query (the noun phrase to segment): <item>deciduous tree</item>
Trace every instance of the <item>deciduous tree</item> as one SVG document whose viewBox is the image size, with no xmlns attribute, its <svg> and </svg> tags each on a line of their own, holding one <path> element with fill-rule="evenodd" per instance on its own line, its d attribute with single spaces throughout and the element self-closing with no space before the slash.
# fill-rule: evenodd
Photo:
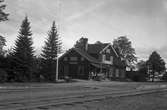
<svg viewBox="0 0 167 110">
<path fill-rule="evenodd" d="M 77 43 L 73 46 L 76 48 L 78 48 L 85 51 L 87 47 L 86 48 L 88 40 L 89 39 L 82 37 L 76 42 Z"/>
<path fill-rule="evenodd" d="M 122 59 L 130 64 L 132 64 L 136 62 L 137 60 L 137 59 L 136 55 L 135 50 L 132 46 L 132 42 L 125 36 L 121 36 L 119 37 L 113 41 L 113 45 L 117 52 L 121 57 Z M 128 64 L 127 65 L 128 67 Z"/>
<path fill-rule="evenodd" d="M 0 22 L 8 20 L 8 18 L 7 18 L 9 14 L 5 13 L 4 11 L 6 7 L 6 5 L 1 3 L 5 1 L 4 0 L 0 0 Z M 5 45 L 6 40 L 5 39 L 4 37 L 0 35 L 0 55 L 4 55 L 4 51 L 3 48 Z"/>
<path fill-rule="evenodd" d="M 3 48 L 6 44 L 6 40 L 5 39 L 3 36 L 0 36 L 0 56 L 3 56 L 5 52 Z"/>
<path fill-rule="evenodd" d="M 149 67 L 151 70 L 151 74 L 150 75 L 152 76 L 152 80 L 153 82 L 155 78 L 155 74 L 156 72 L 160 74 L 161 72 L 165 71 L 166 67 L 165 69 L 165 61 L 161 58 L 160 54 L 159 54 L 155 51 L 153 51 L 151 55 L 150 55 L 148 60 L 147 63 Z"/>
<path fill-rule="evenodd" d="M 4 3 L 4 0 L 0 0 L 0 22 L 3 21 L 8 20 L 8 15 L 10 15 L 4 12 L 4 11 L 6 7 L 6 5 L 5 4 L 1 4 L 3 1 Z"/>
</svg>

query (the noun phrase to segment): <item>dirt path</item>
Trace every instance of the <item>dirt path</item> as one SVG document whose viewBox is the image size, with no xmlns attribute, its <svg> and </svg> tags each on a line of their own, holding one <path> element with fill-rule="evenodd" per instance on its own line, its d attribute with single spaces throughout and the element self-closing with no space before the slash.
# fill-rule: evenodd
<svg viewBox="0 0 167 110">
<path fill-rule="evenodd" d="M 167 110 L 167 92 L 161 92 L 163 93 L 158 93 L 148 94 L 133 96 L 126 97 L 114 98 L 102 100 L 99 100 L 91 102 L 76 103 L 67 105 L 58 106 L 54 106 L 46 108 L 44 109 L 47 110 Z M 41 108 L 40 110 L 45 110 Z"/>
<path fill-rule="evenodd" d="M 99 101 L 101 101 L 98 94 L 101 94 L 100 97 L 108 96 L 109 94 L 113 96 L 113 94 L 120 94 L 120 92 L 124 92 L 128 91 L 129 93 L 127 94 L 131 94 L 133 90 L 135 94 L 137 90 L 138 91 L 140 92 L 140 91 L 152 89 L 158 90 L 160 89 L 167 88 L 166 84 L 164 83 L 155 83 L 157 84 L 151 83 L 145 83 L 125 82 L 110 82 L 112 81 L 106 82 L 95 82 L 88 81 L 84 82 L 71 83 L 53 84 L 55 83 L 41 84 L 39 83 L 35 84 L 31 83 L 27 84 L 11 84 L 1 85 L 1 87 L 6 87 L 0 89 L 0 100 L 1 104 L 0 105 L 0 109 L 5 108 L 11 108 L 11 110 L 15 108 L 25 108 L 29 107 L 36 108 L 33 110 L 39 109 L 41 110 L 46 109 L 51 110 L 49 109 L 58 110 L 56 109 L 65 110 L 63 109 L 68 110 L 72 109 L 77 110 L 90 110 L 94 109 L 96 110 L 96 106 L 100 108 L 101 110 L 101 106 L 104 110 L 108 103 L 107 104 L 108 100 L 109 102 L 114 100 L 114 98 L 112 98 L 112 100 L 105 99 L 107 100 L 106 104 L 105 104 L 105 100 L 102 101 L 102 105 L 100 105 Z M 55 103 L 65 102 L 67 101 L 74 101 L 74 104 L 64 105 L 60 107 Z M 98 99 L 96 103 L 96 100 L 92 102 L 88 102 L 87 98 L 93 98 Z M 83 101 L 79 101 L 77 100 L 82 100 L 84 98 L 86 99 Z M 112 104 L 114 102 L 111 102 L 111 106 Z M 105 105 L 106 106 L 104 108 L 103 105 Z M 41 106 L 38 108 L 38 105 Z M 115 102 L 114 105 L 116 105 Z M 43 107 L 45 108 L 39 108 Z M 69 98 L 72 97 L 74 98 Z M 77 104 L 75 103 L 78 102 Z M 118 102 L 121 103 L 123 102 Z M 89 108 L 84 108 L 87 107 Z"/>
</svg>

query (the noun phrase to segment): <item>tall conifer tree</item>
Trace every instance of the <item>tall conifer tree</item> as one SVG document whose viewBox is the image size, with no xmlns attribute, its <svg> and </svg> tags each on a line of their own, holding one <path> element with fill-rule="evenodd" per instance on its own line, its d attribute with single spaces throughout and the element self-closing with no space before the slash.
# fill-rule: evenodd
<svg viewBox="0 0 167 110">
<path fill-rule="evenodd" d="M 31 28 L 30 26 L 30 22 L 28 21 L 28 17 L 26 16 L 24 20 L 22 22 L 21 27 L 19 31 L 19 34 L 15 43 L 15 45 L 13 55 L 14 60 L 15 64 L 15 68 L 14 68 L 16 72 L 16 77 L 17 75 L 16 79 L 19 81 L 30 81 L 31 79 L 32 74 L 33 60 L 33 56 L 34 56 L 33 54 L 34 52 L 32 44 L 33 46 L 32 36 L 31 38 L 32 34 L 32 33 L 30 29 Z"/>
<path fill-rule="evenodd" d="M 46 80 L 51 81 L 55 80 L 56 68 L 56 60 L 58 55 L 61 51 L 61 44 L 62 44 L 59 36 L 58 33 L 55 23 L 55 22 L 54 20 L 51 28 L 49 32 L 48 33 L 48 37 L 45 42 L 45 44 L 43 48 L 42 53 L 41 55 L 44 60 L 43 63 L 43 74 L 46 79 Z"/>
</svg>

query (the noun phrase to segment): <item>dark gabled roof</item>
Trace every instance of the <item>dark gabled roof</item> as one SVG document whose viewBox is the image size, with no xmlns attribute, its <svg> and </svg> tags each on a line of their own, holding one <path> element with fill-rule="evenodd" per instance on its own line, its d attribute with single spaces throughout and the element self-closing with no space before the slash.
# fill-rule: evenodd
<svg viewBox="0 0 167 110">
<path fill-rule="evenodd" d="M 104 68 L 105 69 L 111 67 L 109 65 L 101 63 L 97 64 L 95 63 L 91 63 L 91 65 L 97 68 Z"/>
<path fill-rule="evenodd" d="M 100 61 L 99 61 L 93 57 L 91 56 L 86 52 L 80 49 L 76 48 L 72 48 L 70 49 L 61 56 L 58 58 L 60 59 L 64 57 L 64 56 L 73 50 L 80 54 L 80 55 L 89 61 L 93 63 L 100 63 Z"/>
<path fill-rule="evenodd" d="M 98 61 L 98 60 L 91 56 L 86 52 L 82 50 L 77 48 L 73 48 L 73 49 L 86 59 L 91 62 L 94 63 L 100 63 L 100 61 Z"/>
<path fill-rule="evenodd" d="M 100 44 L 88 44 L 88 53 L 98 53 L 104 49 L 108 44 L 109 46 L 109 43 L 104 43 Z"/>
</svg>

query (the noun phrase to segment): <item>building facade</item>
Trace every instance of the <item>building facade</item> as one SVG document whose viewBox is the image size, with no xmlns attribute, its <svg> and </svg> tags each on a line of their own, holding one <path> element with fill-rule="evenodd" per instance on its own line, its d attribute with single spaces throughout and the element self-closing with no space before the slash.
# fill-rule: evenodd
<svg viewBox="0 0 167 110">
<path fill-rule="evenodd" d="M 85 48 L 85 49 L 76 48 L 72 48 L 70 49 L 62 55 L 59 59 L 59 78 L 63 78 L 66 76 L 77 79 L 89 79 L 90 77 L 90 75 L 95 75 L 102 74 L 107 78 L 111 79 L 122 78 L 120 79 L 125 78 L 125 67 L 123 62 L 113 47 L 110 43 L 102 43 L 88 44 L 86 41 Z"/>
</svg>

